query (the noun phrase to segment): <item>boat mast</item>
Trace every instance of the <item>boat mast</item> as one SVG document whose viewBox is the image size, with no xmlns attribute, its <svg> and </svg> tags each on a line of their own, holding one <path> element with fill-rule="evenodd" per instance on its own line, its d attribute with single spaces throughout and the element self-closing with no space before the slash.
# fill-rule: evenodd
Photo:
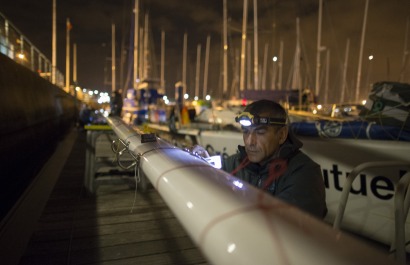
<svg viewBox="0 0 410 265">
<path fill-rule="evenodd" d="M 193 99 L 198 100 L 199 98 L 199 90 L 200 68 L 201 49 L 201 45 L 199 44 L 198 44 L 197 49 L 197 59 L 196 70 L 195 87 L 195 98 Z"/>
<path fill-rule="evenodd" d="M 253 0 L 254 6 L 253 4 L 254 14 L 254 88 L 255 90 L 259 90 L 258 70 L 259 66 L 258 59 L 258 26 L 257 7 L 257 0 Z"/>
<path fill-rule="evenodd" d="M 323 49 L 323 48 L 321 45 L 321 38 L 322 18 L 322 12 L 323 0 L 319 0 L 319 6 L 318 23 L 318 27 L 317 44 L 317 48 L 316 67 L 315 86 L 315 96 L 318 96 L 320 91 L 320 81 L 319 83 L 320 75 L 320 70 L 321 66 L 320 59 L 320 54 Z"/>
<path fill-rule="evenodd" d="M 138 52 L 139 46 L 139 0 L 135 0 L 134 15 L 134 49 L 133 60 L 133 88 L 135 89 L 137 88 L 138 68 L 138 60 L 139 50 Z"/>
<path fill-rule="evenodd" d="M 203 88 L 203 99 L 205 99 L 207 94 L 207 87 L 208 75 L 209 59 L 210 41 L 210 35 L 208 35 L 207 38 L 206 46 L 205 57 L 204 75 Z"/>
<path fill-rule="evenodd" d="M 112 24 L 112 66 L 111 64 L 112 72 L 112 78 L 111 82 L 112 92 L 114 92 L 116 91 L 115 84 L 116 82 L 115 77 L 115 57 L 116 59 L 115 50 L 115 24 Z"/>
<path fill-rule="evenodd" d="M 369 0 L 366 0 L 364 16 L 363 23 L 361 38 L 361 42 L 360 46 L 359 57 L 358 70 L 357 77 L 356 90 L 355 99 L 356 103 L 359 102 L 360 87 L 361 77 L 362 60 L 363 54 L 363 48 L 365 36 L 366 23 L 367 19 L 367 15 Z"/>
<path fill-rule="evenodd" d="M 246 0 L 244 0 L 243 18 L 242 29 L 242 33 L 241 52 L 241 59 L 240 78 L 240 91 L 243 91 L 245 87 L 245 59 L 246 41 L 247 23 L 248 1 Z"/>
<path fill-rule="evenodd" d="M 69 18 L 67 18 L 66 23 L 66 80 L 65 84 L 66 88 L 65 88 L 67 93 L 70 93 L 70 36 L 71 24 Z"/>
<path fill-rule="evenodd" d="M 52 84 L 56 84 L 56 73 L 57 55 L 56 57 L 57 49 L 57 40 L 56 19 L 56 0 L 53 0 L 53 4 L 52 23 L 52 75 L 51 73 L 52 80 Z"/>
<path fill-rule="evenodd" d="M 149 17 L 148 13 L 146 14 L 145 14 L 144 33 L 144 65 L 145 63 L 144 70 L 144 79 L 146 79 L 149 77 L 150 73 L 149 51 L 148 44 L 149 40 L 148 25 Z"/>
<path fill-rule="evenodd" d="M 405 80 L 405 72 L 408 59 L 409 52 L 408 49 L 407 45 L 409 28 L 409 17 L 407 17 L 406 27 L 404 43 L 404 47 L 402 64 L 402 68 L 400 74 L 400 82 L 404 82 Z"/>
<path fill-rule="evenodd" d="M 160 85 L 161 89 L 165 89 L 165 76 L 164 78 L 165 72 L 164 68 L 165 60 L 165 32 L 163 29 L 161 32 L 161 67 L 160 71 L 161 69 L 160 77 L 161 75 Z"/>
<path fill-rule="evenodd" d="M 346 80 L 348 61 L 349 49 L 350 43 L 350 39 L 347 39 L 346 49 L 345 54 L 345 58 L 343 68 L 342 81 L 341 94 L 340 99 L 340 103 L 341 105 L 344 101 L 345 93 L 347 85 L 347 80 Z"/>
<path fill-rule="evenodd" d="M 228 83 L 227 65 L 228 63 L 228 52 L 227 33 L 227 0 L 223 0 L 223 98 L 227 97 Z"/>
<path fill-rule="evenodd" d="M 284 44 L 282 39 L 280 42 L 279 56 L 278 60 L 279 76 L 277 86 L 278 90 L 282 90 L 283 88 L 282 84 L 283 66 L 283 50 Z"/>
<path fill-rule="evenodd" d="M 269 47 L 268 43 L 265 43 L 264 52 L 263 70 L 262 75 L 262 84 L 261 86 L 262 90 L 266 90 L 266 81 L 267 67 L 268 47 Z"/>
<path fill-rule="evenodd" d="M 186 88 L 186 81 L 187 83 L 186 76 L 186 70 L 187 52 L 187 34 L 185 31 L 184 35 L 183 44 L 183 52 L 182 69 L 182 74 L 183 92 L 183 99 L 185 95 L 187 93 Z"/>
</svg>

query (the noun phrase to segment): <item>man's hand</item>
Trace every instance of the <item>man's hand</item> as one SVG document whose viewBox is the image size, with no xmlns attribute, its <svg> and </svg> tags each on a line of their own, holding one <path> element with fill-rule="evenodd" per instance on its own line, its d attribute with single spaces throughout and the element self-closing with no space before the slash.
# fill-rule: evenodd
<svg viewBox="0 0 410 265">
<path fill-rule="evenodd" d="M 194 146 L 187 148 L 186 149 L 186 150 L 194 155 L 199 156 L 205 158 L 206 158 L 210 157 L 208 152 L 207 152 L 205 148 L 199 145 L 194 145 Z"/>
</svg>

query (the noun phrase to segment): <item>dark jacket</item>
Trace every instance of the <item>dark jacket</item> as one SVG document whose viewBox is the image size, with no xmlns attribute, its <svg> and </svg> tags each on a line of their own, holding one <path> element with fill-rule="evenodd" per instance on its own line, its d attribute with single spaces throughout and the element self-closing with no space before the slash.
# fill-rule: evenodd
<svg viewBox="0 0 410 265">
<path fill-rule="evenodd" d="M 276 197 L 281 199 L 286 202 L 296 206 L 305 211 L 319 218 L 323 218 L 327 214 L 327 209 L 325 199 L 325 188 L 320 166 L 316 163 L 300 150 L 302 143 L 291 135 L 280 148 L 279 152 L 274 155 L 262 166 L 255 163 L 250 163 L 246 166 L 234 174 L 238 178 L 262 189 L 265 183 L 272 174 L 272 169 L 278 161 L 287 161 L 287 165 L 283 174 L 279 174 L 266 188 L 269 193 Z M 238 146 L 239 152 L 229 157 L 223 161 L 222 169 L 229 173 L 233 172 L 247 156 L 244 146 Z"/>
</svg>

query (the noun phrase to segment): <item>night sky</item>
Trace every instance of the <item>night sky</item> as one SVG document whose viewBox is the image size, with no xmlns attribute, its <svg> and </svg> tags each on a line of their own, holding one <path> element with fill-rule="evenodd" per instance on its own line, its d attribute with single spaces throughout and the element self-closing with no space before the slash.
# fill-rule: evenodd
<svg viewBox="0 0 410 265">
<path fill-rule="evenodd" d="M 158 63 L 154 66 L 153 77 L 159 78 L 161 29 L 165 31 L 166 36 L 165 61 L 166 92 L 172 96 L 174 84 L 182 79 L 182 52 L 184 31 L 188 34 L 188 91 L 194 91 L 197 45 L 201 44 L 202 49 L 200 86 L 202 90 L 206 39 L 208 34 L 211 38 L 208 86 L 208 91 L 215 97 L 220 97 L 222 89 L 222 0 L 140 0 L 141 26 L 145 12 L 149 14 L 151 45 Z M 70 18 L 72 26 L 71 41 L 77 44 L 78 60 L 78 81 L 81 86 L 89 88 L 109 91 L 112 86 L 104 83 L 111 76 L 111 65 L 107 60 L 111 55 L 111 23 L 116 24 L 116 35 L 117 57 L 122 47 L 125 58 L 132 57 L 130 53 L 130 38 L 133 15 L 133 0 L 57 0 L 57 53 L 57 68 L 65 75 L 65 31 L 66 19 Z M 290 75 L 296 43 L 296 17 L 300 18 L 300 24 L 302 55 L 300 60 L 304 87 L 314 88 L 315 82 L 318 11 L 318 0 L 258 0 L 259 63 L 262 70 L 265 44 L 268 45 L 268 58 L 278 54 L 280 41 L 284 42 L 283 88 L 290 88 Z M 364 46 L 361 79 L 365 94 L 371 83 L 384 80 L 399 81 L 405 47 L 406 22 L 410 14 L 410 0 L 370 0 Z M 350 39 L 347 79 L 348 83 L 348 95 L 352 95 L 356 83 L 358 67 L 358 59 L 365 4 L 365 0 L 324 0 L 322 32 L 322 45 L 329 49 L 329 101 L 338 100 L 340 93 L 341 75 L 346 49 L 347 39 Z M 0 12 L 4 15 L 36 46 L 51 60 L 52 36 L 52 0 L 33 1 L 29 0 L 0 1 Z M 240 34 L 242 23 L 243 0 L 228 0 L 229 66 L 228 88 L 233 87 L 232 83 L 233 75 L 232 70 L 235 60 L 235 51 L 240 52 Z M 253 0 L 248 0 L 249 7 L 248 20 L 248 39 L 253 43 Z M 124 81 L 130 65 L 127 61 L 123 66 L 117 65 L 117 81 Z M 269 58 L 267 71 L 266 86 L 269 90 L 271 86 L 273 63 Z M 325 86 L 326 51 L 321 53 L 322 64 L 321 87 Z M 404 82 L 410 82 L 410 65 L 407 64 Z M 369 55 L 375 56 L 372 61 L 367 60 Z M 122 68 L 123 77 L 119 76 Z"/>
</svg>

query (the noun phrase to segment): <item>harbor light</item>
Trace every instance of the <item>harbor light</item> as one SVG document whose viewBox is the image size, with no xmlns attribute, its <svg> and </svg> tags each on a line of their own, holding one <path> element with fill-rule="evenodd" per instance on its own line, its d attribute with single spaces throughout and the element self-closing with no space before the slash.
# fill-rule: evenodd
<svg viewBox="0 0 410 265">
<path fill-rule="evenodd" d="M 100 92 L 98 90 L 94 90 L 94 94 L 98 95 L 97 94 Z"/>
<path fill-rule="evenodd" d="M 185 95 L 184 93 L 184 99 L 188 99 L 189 97 L 190 96 L 186 93 Z"/>
<path fill-rule="evenodd" d="M 371 55 L 367 58 L 371 61 L 373 59 L 373 55 Z"/>
<path fill-rule="evenodd" d="M 206 95 L 205 99 L 208 101 L 211 100 L 211 96 L 210 95 Z"/>
<path fill-rule="evenodd" d="M 275 56 L 271 59 L 275 62 L 279 59 L 277 58 L 279 57 Z"/>
</svg>

